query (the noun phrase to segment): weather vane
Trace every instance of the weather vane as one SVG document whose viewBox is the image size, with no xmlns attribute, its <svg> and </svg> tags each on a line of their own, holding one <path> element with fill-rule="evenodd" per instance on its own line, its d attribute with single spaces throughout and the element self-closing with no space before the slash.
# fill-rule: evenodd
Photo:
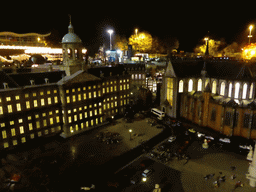
<svg viewBox="0 0 256 192">
<path fill-rule="evenodd" d="M 71 23 L 71 16 L 72 15 L 68 14 L 70 21 L 70 25 Z"/>
</svg>

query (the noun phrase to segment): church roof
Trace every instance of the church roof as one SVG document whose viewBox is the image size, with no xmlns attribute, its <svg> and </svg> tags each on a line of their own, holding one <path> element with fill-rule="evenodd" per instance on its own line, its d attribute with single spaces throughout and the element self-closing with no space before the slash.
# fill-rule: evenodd
<svg viewBox="0 0 256 192">
<path fill-rule="evenodd" d="M 212 61 L 208 60 L 210 61 L 206 61 L 205 68 L 207 76 L 213 78 L 225 79 L 244 80 L 255 80 L 255 76 L 252 72 L 254 68 L 254 65 L 248 65 L 244 63 L 229 61 L 221 62 L 223 61 Z M 193 77 L 201 77 L 201 72 L 204 67 L 204 61 L 193 60 L 189 61 L 184 61 L 172 60 L 172 65 L 176 75 L 180 78 Z"/>
</svg>

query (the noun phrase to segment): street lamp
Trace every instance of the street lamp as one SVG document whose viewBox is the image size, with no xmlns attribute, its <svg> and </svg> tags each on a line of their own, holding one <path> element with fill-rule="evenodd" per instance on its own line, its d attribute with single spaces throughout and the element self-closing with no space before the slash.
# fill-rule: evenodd
<svg viewBox="0 0 256 192">
<path fill-rule="evenodd" d="M 138 30 L 136 27 L 135 32 L 135 33 L 137 37 Z"/>
<path fill-rule="evenodd" d="M 111 29 L 107 31 L 110 35 L 110 50 L 112 50 L 111 37 L 112 33 L 115 32 Z"/>
<path fill-rule="evenodd" d="M 132 140 L 132 129 L 129 129 L 130 135 L 130 140 Z"/>
<path fill-rule="evenodd" d="M 250 31 L 248 36 L 249 40 L 249 45 L 250 43 L 250 38 L 252 37 L 251 32 L 253 28 L 253 25 L 250 25 L 249 28 Z"/>
</svg>

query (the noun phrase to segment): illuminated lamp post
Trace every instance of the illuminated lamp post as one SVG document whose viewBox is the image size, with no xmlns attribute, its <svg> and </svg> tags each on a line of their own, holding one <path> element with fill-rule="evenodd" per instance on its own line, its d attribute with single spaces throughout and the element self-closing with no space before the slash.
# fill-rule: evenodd
<svg viewBox="0 0 256 192">
<path fill-rule="evenodd" d="M 112 50 L 111 37 L 111 36 L 114 31 L 110 29 L 111 30 L 106 31 L 110 34 L 110 52 Z"/>
<path fill-rule="evenodd" d="M 250 31 L 248 36 L 249 40 L 249 45 L 250 43 L 250 38 L 252 38 L 251 32 L 253 28 L 253 25 L 250 25 L 249 28 Z"/>
<path fill-rule="evenodd" d="M 130 135 L 130 140 L 132 140 L 132 129 L 129 129 Z"/>
</svg>

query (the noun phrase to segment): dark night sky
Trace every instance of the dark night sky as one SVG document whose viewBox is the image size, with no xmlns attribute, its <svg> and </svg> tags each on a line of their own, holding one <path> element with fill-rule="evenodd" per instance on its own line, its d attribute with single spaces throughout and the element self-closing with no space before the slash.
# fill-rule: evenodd
<svg viewBox="0 0 256 192">
<path fill-rule="evenodd" d="M 102 1 L 82 2 L 69 1 L 69 3 L 62 2 L 57 5 L 50 5 L 55 3 L 32 4 L 24 5 L 25 4 L 5 5 L 11 8 L 8 11 L 0 13 L 1 19 L 0 31 L 10 31 L 18 33 L 26 33 L 30 32 L 45 33 L 52 32 L 51 39 L 56 42 L 60 42 L 62 37 L 67 33 L 67 29 L 69 22 L 68 14 L 72 14 L 72 22 L 76 34 L 80 37 L 87 48 L 92 50 L 97 48 L 104 40 L 108 41 L 109 36 L 105 31 L 110 27 L 114 28 L 115 34 L 124 35 L 128 38 L 134 31 L 136 27 L 141 31 L 147 31 L 154 37 L 164 38 L 170 36 L 177 37 L 180 43 L 179 50 L 190 51 L 198 44 L 209 31 L 211 36 L 216 39 L 224 38 L 228 45 L 234 41 L 240 43 L 248 41 L 247 37 L 249 24 L 256 24 L 256 15 L 252 4 L 241 2 L 231 2 L 234 4 L 213 1 L 214 3 L 203 1 L 203 3 L 191 3 L 191 1 L 170 1 L 163 3 L 156 1 L 153 3 L 148 2 L 144 3 L 128 1 L 116 1 L 117 3 L 110 1 L 100 2 Z M 256 36 L 256 30 L 252 30 L 252 34 Z M 251 40 L 256 42 L 256 37 Z"/>
</svg>

